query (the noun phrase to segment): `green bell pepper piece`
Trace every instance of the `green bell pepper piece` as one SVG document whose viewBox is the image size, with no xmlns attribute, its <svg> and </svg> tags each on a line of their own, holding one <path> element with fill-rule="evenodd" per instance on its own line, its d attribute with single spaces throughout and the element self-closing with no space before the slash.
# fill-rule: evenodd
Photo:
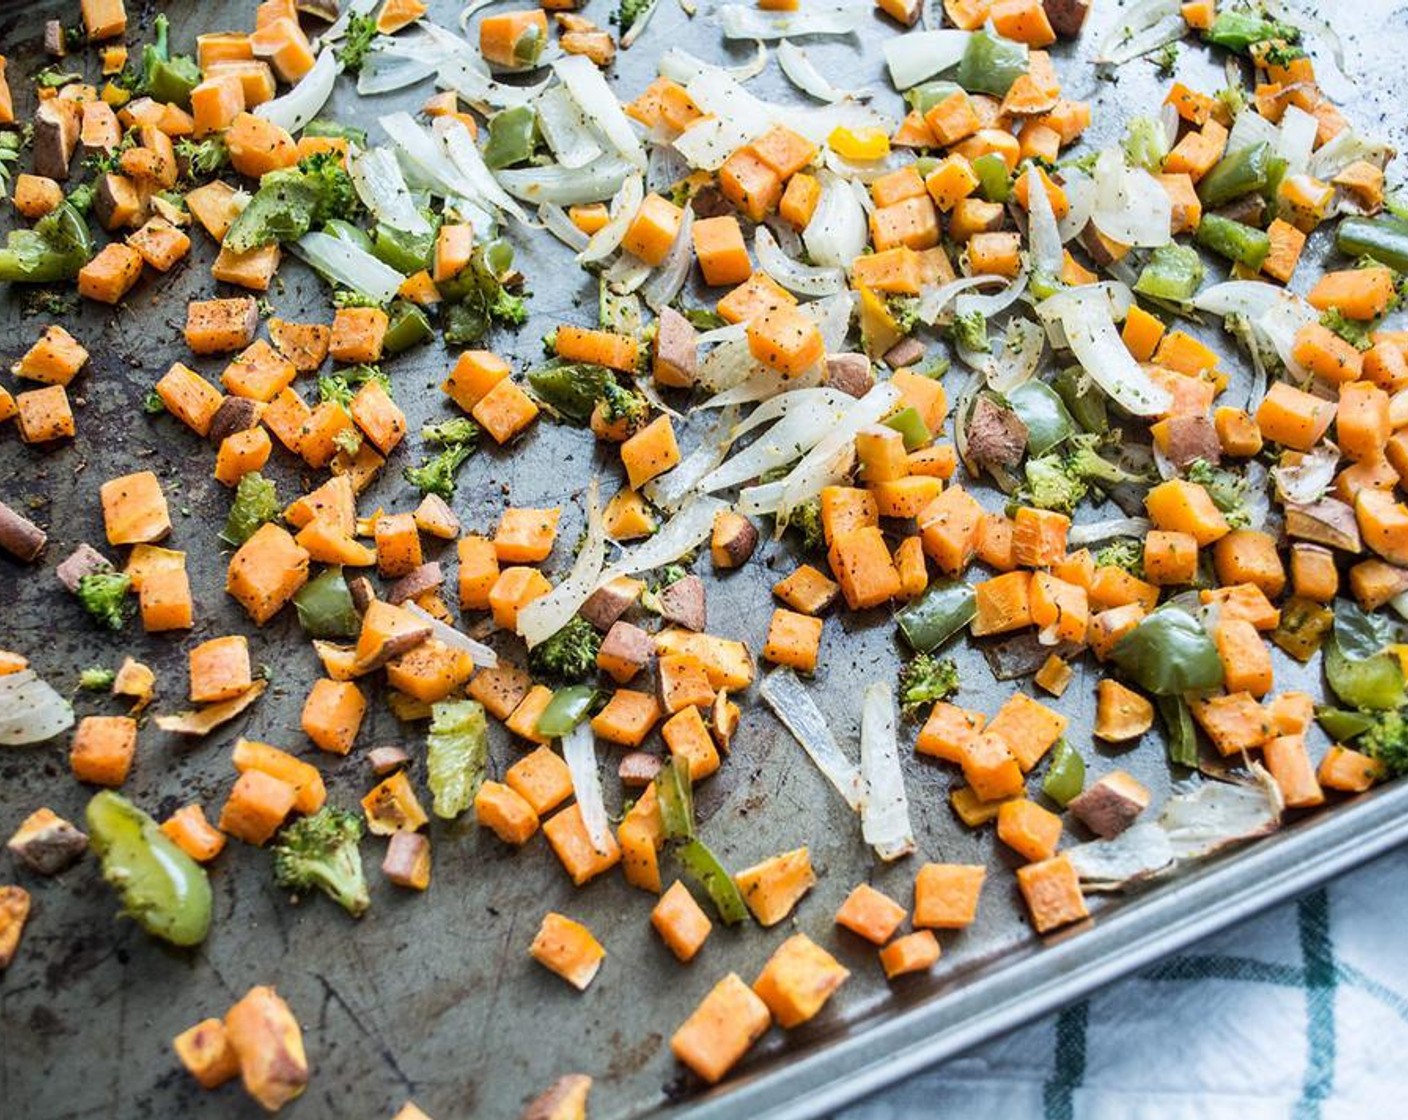
<svg viewBox="0 0 1408 1120">
<path fill-rule="evenodd" d="M 1154 611 L 1115 644 L 1112 657 L 1116 664 L 1140 686 L 1158 696 L 1179 695 L 1218 687 L 1223 682 L 1223 667 L 1215 644 L 1199 620 L 1182 608 L 1169 606 Z"/>
<path fill-rule="evenodd" d="M 367 132 L 362 129 L 324 118 L 315 118 L 304 127 L 302 134 L 309 137 L 335 138 L 348 140 L 363 148 L 367 147 Z"/>
<path fill-rule="evenodd" d="M 1182 303 L 1192 298 L 1202 281 L 1204 273 L 1203 262 L 1196 250 L 1188 246 L 1171 242 L 1154 250 L 1133 287 L 1136 292 L 1154 299 Z"/>
<path fill-rule="evenodd" d="M 529 160 L 534 150 L 537 131 L 537 118 L 535 110 L 530 105 L 517 105 L 494 114 L 488 121 L 489 136 L 483 151 L 483 158 L 488 167 L 495 170 L 510 167 Z"/>
<path fill-rule="evenodd" d="M 1020 385 L 1007 394 L 1008 405 L 1028 428 L 1028 452 L 1034 456 L 1041 456 L 1075 433 L 1075 422 L 1059 395 L 1049 385 L 1032 379 Z"/>
<path fill-rule="evenodd" d="M 687 840 L 694 837 L 694 815 L 691 778 L 688 761 L 681 756 L 673 755 L 654 779 L 664 834 L 668 839 Z"/>
<path fill-rule="evenodd" d="M 1043 793 L 1064 808 L 1067 804 L 1082 792 L 1085 774 L 1085 767 L 1082 755 L 1063 737 L 1054 745 L 1049 766 L 1041 787 Z"/>
<path fill-rule="evenodd" d="M 902 434 L 905 451 L 912 451 L 926 446 L 933 441 L 933 436 L 917 410 L 911 406 L 903 409 L 883 421 L 884 425 Z"/>
<path fill-rule="evenodd" d="M 141 91 L 158 102 L 176 104 L 185 110 L 190 107 L 191 93 L 202 80 L 201 70 L 195 60 L 187 56 L 171 56 L 169 45 L 169 19 L 164 13 L 158 15 L 154 21 L 155 41 L 143 48 Z"/>
<path fill-rule="evenodd" d="M 937 648 L 968 625 L 976 615 L 976 596 L 972 587 L 965 582 L 932 583 L 920 598 L 902 608 L 896 615 L 896 622 L 907 643 L 918 653 L 927 653 Z"/>
<path fill-rule="evenodd" d="M 1109 429 L 1107 398 L 1079 365 L 1064 368 L 1052 379 L 1052 386 L 1074 419 L 1084 431 L 1101 434 Z"/>
<path fill-rule="evenodd" d="M 1278 39 L 1291 43 L 1298 42 L 1300 35 L 1299 29 L 1291 25 L 1267 19 L 1244 10 L 1226 10 L 1218 13 L 1211 26 L 1202 32 L 1203 40 L 1237 53 L 1246 54 L 1253 45 L 1269 40 Z"/>
<path fill-rule="evenodd" d="M 922 115 L 957 92 L 962 92 L 962 87 L 953 81 L 939 79 L 921 83 L 905 92 L 904 99 L 912 109 Z"/>
<path fill-rule="evenodd" d="M 734 880 L 713 852 L 699 838 L 693 838 L 681 845 L 675 853 L 686 874 L 704 889 L 724 922 L 731 925 L 746 921 L 748 914 L 746 903 Z"/>
<path fill-rule="evenodd" d="M 1198 762 L 1198 749 L 1195 724 L 1188 704 L 1181 696 L 1172 695 L 1156 697 L 1156 701 L 1168 735 L 1168 756 L 1171 763 L 1195 769 Z"/>
<path fill-rule="evenodd" d="M 1391 651 L 1384 651 L 1356 661 L 1345 653 L 1338 638 L 1333 634 L 1324 646 L 1324 662 L 1326 677 L 1331 689 L 1342 702 L 1356 708 L 1377 711 L 1395 710 L 1403 704 L 1405 680 L 1399 658 Z"/>
<path fill-rule="evenodd" d="M 149 934 L 179 946 L 194 946 L 203 941 L 208 932 L 212 910 L 212 893 L 206 871 L 162 832 L 157 822 L 121 795 L 105 790 L 95 795 L 87 805 L 85 816 L 92 848 L 100 858 L 103 876 L 120 895 L 124 915 L 132 918 Z"/>
<path fill-rule="evenodd" d="M 1263 141 L 1240 149 L 1222 158 L 1198 183 L 1197 194 L 1205 207 L 1214 207 L 1222 205 L 1244 195 L 1264 189 L 1269 177 L 1272 154 L 1269 144 Z"/>
<path fill-rule="evenodd" d="M 299 623 L 306 634 L 314 638 L 353 638 L 360 632 L 361 618 L 356 608 L 341 566 L 327 568 L 303 586 L 293 597 Z"/>
<path fill-rule="evenodd" d="M 515 42 L 513 52 L 515 60 L 524 67 L 529 67 L 536 64 L 544 48 L 545 41 L 538 27 L 529 25 L 524 28 Z"/>
<path fill-rule="evenodd" d="M 1344 742 L 1354 739 L 1374 726 L 1375 718 L 1362 712 L 1319 706 L 1316 710 L 1316 717 L 1322 728 L 1329 737 L 1338 742 Z"/>
<path fill-rule="evenodd" d="M 433 233 L 420 235 L 408 233 L 379 222 L 373 229 L 370 250 L 378 259 L 405 275 L 410 275 L 431 267 L 436 237 Z"/>
<path fill-rule="evenodd" d="M 1392 218 L 1345 217 L 1339 224 L 1336 235 L 1336 246 L 1340 253 L 1353 258 L 1366 256 L 1399 272 L 1408 272 L 1408 224 Z"/>
<path fill-rule="evenodd" d="M 1207 248 L 1232 261 L 1253 269 L 1259 269 L 1269 254 L 1271 246 L 1269 235 L 1263 231 L 1216 214 L 1205 214 L 1194 235 L 1197 242 Z"/>
<path fill-rule="evenodd" d="M 383 348 L 387 353 L 398 354 L 419 343 L 429 340 L 435 334 L 429 318 L 419 306 L 404 300 L 394 300 L 390 306 L 388 327 L 383 340 Z"/>
<path fill-rule="evenodd" d="M 1004 98 L 1014 82 L 1028 72 L 1028 50 L 1026 45 L 1005 39 L 984 28 L 972 32 L 955 75 L 956 81 L 965 91 L 985 93 Z"/>
<path fill-rule="evenodd" d="M 605 395 L 607 382 L 614 380 L 613 374 L 604 366 L 587 362 L 551 362 L 529 371 L 527 376 L 530 387 L 540 400 L 566 421 L 579 425 L 587 424 L 596 403 Z"/>
<path fill-rule="evenodd" d="M 590 685 L 572 685 L 556 690 L 535 723 L 538 734 L 551 738 L 559 738 L 569 733 L 589 714 L 597 696 L 596 689 Z"/>
<path fill-rule="evenodd" d="M 973 160 L 971 166 L 979 181 L 978 191 L 986 201 L 1004 203 L 1010 199 L 1012 188 L 1012 176 L 1004 159 L 995 153 L 988 153 Z"/>
<path fill-rule="evenodd" d="M 71 205 L 64 203 L 40 220 L 31 229 L 14 229 L 7 234 L 5 246 L 0 251 L 0 282 L 47 283 L 73 279 L 92 256 L 92 241 L 86 222 Z"/>
</svg>

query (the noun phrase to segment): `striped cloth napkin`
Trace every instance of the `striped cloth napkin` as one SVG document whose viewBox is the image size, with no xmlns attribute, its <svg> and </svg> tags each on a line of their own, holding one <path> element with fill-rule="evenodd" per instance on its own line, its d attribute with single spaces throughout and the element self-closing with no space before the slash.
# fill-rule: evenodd
<svg viewBox="0 0 1408 1120">
<path fill-rule="evenodd" d="M 1387 1120 L 1408 1115 L 1408 849 L 1402 848 L 1328 885 L 1193 946 L 1058 1013 L 914 1077 L 844 1111 L 834 1120 L 912 1120 L 923 1116 L 972 1120 L 1254 1120 Z"/>
</svg>

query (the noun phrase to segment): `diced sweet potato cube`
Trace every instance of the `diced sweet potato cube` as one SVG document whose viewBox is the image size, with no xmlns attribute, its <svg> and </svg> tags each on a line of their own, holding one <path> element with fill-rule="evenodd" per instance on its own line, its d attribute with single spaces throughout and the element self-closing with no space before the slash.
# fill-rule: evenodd
<svg viewBox="0 0 1408 1120">
<path fill-rule="evenodd" d="M 816 882 L 807 847 L 802 847 L 770 858 L 735 874 L 734 879 L 747 905 L 761 925 L 766 927 L 774 925 L 786 918 L 803 896 Z"/>
<path fill-rule="evenodd" d="M 173 1039 L 172 1045 L 181 1063 L 204 1089 L 213 1089 L 240 1074 L 239 1057 L 229 1042 L 223 1022 L 219 1019 L 209 1018 L 187 1029 Z"/>
<path fill-rule="evenodd" d="M 692 960 L 704 943 L 712 929 L 712 922 L 682 882 L 676 881 L 661 897 L 651 912 L 651 923 L 661 938 L 680 961 L 687 962 Z"/>
<path fill-rule="evenodd" d="M 261 846 L 268 841 L 293 809 L 298 795 L 294 785 L 258 770 L 250 770 L 240 774 L 221 812 L 219 826 L 222 832 L 251 844 Z"/>
<path fill-rule="evenodd" d="M 797 1026 L 815 1017 L 830 997 L 851 974 L 828 952 L 805 935 L 798 933 L 784 941 L 773 954 L 754 983 L 754 990 L 767 1006 L 778 1025 L 786 1029 Z"/>
<path fill-rule="evenodd" d="M 570 771 L 564 761 L 550 748 L 544 745 L 539 747 L 509 767 L 505 775 L 506 784 L 525 799 L 533 810 L 541 817 L 558 806 L 572 794 L 573 789 Z"/>
<path fill-rule="evenodd" d="M 720 1081 L 772 1024 L 768 1006 L 734 973 L 729 973 L 711 991 L 671 1038 L 671 1049 L 677 1059 L 710 1084 Z"/>
<path fill-rule="evenodd" d="M 89 716 L 81 720 L 75 733 L 70 750 L 70 765 L 73 775 L 77 780 L 110 787 L 120 787 L 126 780 L 135 756 L 137 740 L 137 723 L 133 718 L 121 716 Z"/>
<path fill-rule="evenodd" d="M 476 819 L 480 825 L 491 829 L 505 843 L 522 845 L 538 830 L 539 817 L 527 800 L 510 786 L 492 781 L 485 781 L 476 794 L 474 804 Z"/>
<path fill-rule="evenodd" d="M 939 960 L 941 952 L 939 941 L 932 931 L 924 929 L 897 939 L 879 951 L 879 958 L 887 978 L 892 980 L 901 975 L 928 970 Z"/>
<path fill-rule="evenodd" d="M 867 884 L 862 883 L 853 890 L 837 912 L 835 920 L 837 924 L 877 945 L 883 945 L 892 937 L 907 915 L 905 908 L 885 894 Z"/>
<path fill-rule="evenodd" d="M 979 898 L 987 871 L 982 865 L 969 865 L 929 863 L 922 866 L 916 876 L 913 921 L 916 926 L 943 929 L 961 929 L 971 924 L 976 918 Z"/>
<path fill-rule="evenodd" d="M 588 833 L 579 805 L 575 802 L 543 823 L 543 832 L 554 852 L 576 886 L 580 886 L 615 866 L 621 860 L 621 852 L 616 840 L 608 830 L 602 841 L 602 847 L 598 848 Z"/>
<path fill-rule="evenodd" d="M 556 973 L 579 990 L 585 990 L 595 977 L 606 954 L 605 950 L 585 926 L 553 911 L 545 916 L 530 948 L 530 955 L 550 970 Z"/>
<path fill-rule="evenodd" d="M 287 1004 L 272 987 L 257 987 L 252 989 L 226 1013 L 224 1024 L 230 1044 L 236 1052 L 245 1090 L 267 1111 L 274 1112 L 301 1095 L 308 1084 L 309 1070 L 300 1026 Z"/>
<path fill-rule="evenodd" d="M 1088 911 L 1076 871 L 1068 856 L 1060 855 L 1035 863 L 1031 863 L 1017 869 L 1018 886 L 1026 902 L 1033 925 L 1037 933 L 1045 933 L 1088 917 Z"/>
</svg>

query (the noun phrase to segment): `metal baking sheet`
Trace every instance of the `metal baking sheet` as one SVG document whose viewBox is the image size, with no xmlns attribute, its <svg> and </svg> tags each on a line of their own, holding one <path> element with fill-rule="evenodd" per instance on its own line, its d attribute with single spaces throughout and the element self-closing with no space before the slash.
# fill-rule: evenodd
<svg viewBox="0 0 1408 1120">
<path fill-rule="evenodd" d="M 267 854 L 236 844 L 214 865 L 215 919 L 210 939 L 194 953 L 171 951 L 114 917 L 116 902 L 91 859 L 52 881 L 3 866 L 36 897 L 20 956 L 0 980 L 0 1096 L 5 1114 L 35 1120 L 87 1117 L 256 1117 L 259 1108 L 235 1088 L 203 1093 L 174 1063 L 169 1038 L 258 983 L 276 984 L 302 1019 L 314 1072 L 310 1090 L 288 1116 L 389 1116 L 410 1097 L 436 1118 L 506 1117 L 563 1072 L 593 1075 L 592 1116 L 600 1120 L 674 1113 L 705 1117 L 817 1115 L 1048 1010 L 1191 940 L 1369 858 L 1408 836 L 1408 789 L 1398 784 L 1294 822 L 1284 832 L 1133 896 L 1098 899 L 1092 923 L 1041 942 L 1029 934 L 1011 874 L 1015 864 L 988 833 L 963 829 L 946 805 L 953 774 L 910 757 L 904 762 L 922 856 L 879 868 L 861 845 L 856 821 L 794 743 L 757 704 L 747 704 L 734 755 L 697 793 L 704 836 L 735 869 L 805 842 L 821 879 L 786 927 L 716 931 L 694 964 L 681 967 L 648 928 L 649 899 L 614 876 L 575 891 L 541 839 L 514 853 L 471 824 L 433 826 L 434 883 L 426 896 L 405 894 L 379 879 L 380 841 L 364 844 L 375 905 L 356 923 L 320 897 L 293 906 L 271 881 Z M 134 654 L 159 669 L 161 712 L 184 706 L 186 649 L 218 633 L 247 633 L 274 686 L 251 712 L 206 741 L 188 744 L 145 727 L 127 793 L 159 817 L 193 799 L 218 809 L 233 779 L 228 749 L 236 734 L 272 741 L 318 762 L 335 803 L 352 806 L 371 784 L 361 747 L 345 760 L 313 752 L 298 729 L 299 706 L 319 667 L 289 611 L 259 631 L 222 592 L 226 555 L 215 539 L 229 496 L 210 476 L 212 450 L 168 417 L 148 418 L 136 407 L 156 377 L 178 358 L 213 376 L 220 364 L 191 359 L 179 334 L 187 299 L 214 294 L 209 240 L 198 234 L 192 258 L 169 277 L 145 280 L 116 312 L 85 305 L 60 318 L 94 352 L 91 367 L 74 384 L 79 439 L 56 449 L 32 449 L 0 433 L 0 495 L 51 528 L 50 550 L 34 569 L 0 561 L 0 646 L 26 651 L 42 675 L 69 689 L 81 668 Z M 198 606 L 196 631 L 176 638 L 98 632 L 58 587 L 52 569 L 78 541 L 102 542 L 97 486 L 107 477 L 145 467 L 162 476 L 176 518 L 170 546 L 187 550 Z M 714 982 L 730 969 L 750 980 L 791 928 L 807 931 L 854 972 L 820 1018 L 793 1033 L 771 1032 L 724 1085 L 701 1095 L 670 1057 L 667 1038 Z M 943 937 L 944 958 L 931 975 L 887 986 L 871 949 L 833 927 L 832 913 L 855 883 L 868 879 L 906 902 L 921 858 L 984 863 L 992 870 L 975 926 Z M 566 507 L 552 572 L 567 568 L 588 478 L 620 469 L 585 433 L 543 423 L 512 452 L 485 448 L 464 468 L 454 506 L 468 528 L 490 529 L 506 501 Z M 1353 121 L 1402 142 L 1403 115 L 1391 115 L 1405 42 L 1403 10 L 1378 0 L 1337 8 L 1354 80 L 1329 84 Z M 887 611 L 828 620 L 815 694 L 843 739 L 854 734 L 862 685 L 893 674 L 898 654 Z M 530 324 L 489 340 L 521 370 L 540 358 L 540 335 L 560 321 L 591 322 L 596 289 L 544 234 L 514 237 L 532 291 Z M 1116 138 L 1130 110 L 1154 113 L 1165 82 L 1147 61 L 1126 66 L 1112 82 L 1088 66 L 1116 5 L 1100 2 L 1082 42 L 1054 49 L 1067 94 L 1095 100 L 1094 146 Z M 77 821 L 90 792 L 69 779 L 63 745 L 0 753 L 0 835 L 42 803 Z M 661 50 L 682 44 L 706 59 L 741 61 L 752 49 L 724 50 L 707 0 L 692 22 L 672 0 L 663 0 L 647 33 L 615 66 L 613 81 L 630 96 L 647 84 Z M 793 563 L 785 545 L 766 543 L 746 570 L 710 583 L 710 629 L 760 647 L 771 583 Z M 533 931 L 549 908 L 585 921 L 611 954 L 593 987 L 579 995 L 526 958 Z M 1161 800 L 1173 789 L 1157 736 L 1120 752 L 1089 744 L 1096 668 L 1086 665 L 1061 703 L 1094 773 L 1118 765 L 1135 773 Z M 75 19 L 72 2 L 0 3 L 0 36 L 22 114 L 34 108 L 23 76 L 39 64 L 44 19 Z M 869 85 L 894 107 L 878 48 L 895 30 L 878 15 L 858 39 L 807 43 L 807 49 L 837 84 Z M 387 363 L 413 427 L 450 413 L 436 387 L 450 360 L 438 342 Z M 176 48 L 189 49 L 197 32 L 250 26 L 254 4 L 170 2 Z M 16 288 L 0 295 L 0 357 L 12 361 L 51 318 Z M 330 317 L 325 287 L 291 261 L 269 299 L 284 317 Z M 964 704 L 992 712 L 1009 693 L 973 649 L 963 651 Z M 410 509 L 416 495 L 399 477 L 419 443 L 411 438 L 360 508 Z M 419 105 L 431 87 L 360 103 L 342 83 L 334 115 L 372 127 L 375 114 Z M 375 696 L 360 743 L 402 743 L 416 756 L 423 730 L 398 725 Z M 1208 90 L 1221 84 L 1221 65 L 1185 47 L 1178 73 Z M 1277 659 L 1278 685 L 1320 689 L 1319 675 Z M 794 97 L 774 65 L 749 87 L 773 100 Z M 270 467 L 286 496 L 308 480 L 279 453 Z M 520 752 L 496 732 L 492 770 L 498 775 Z M 77 695 L 80 715 L 118 710 L 103 700 Z M 456 7 L 436 1 L 431 16 L 453 27 Z M 134 19 L 149 28 L 154 5 L 132 3 Z M 604 23 L 611 7 L 591 0 L 586 13 Z M 1306 262 L 1324 254 L 1327 235 L 1315 236 Z M 1222 347 L 1215 323 L 1196 332 Z"/>
</svg>

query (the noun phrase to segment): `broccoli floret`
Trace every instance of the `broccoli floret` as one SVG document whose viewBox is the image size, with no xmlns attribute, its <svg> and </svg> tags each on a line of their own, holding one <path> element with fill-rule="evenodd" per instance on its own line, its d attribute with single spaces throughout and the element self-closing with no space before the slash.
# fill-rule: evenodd
<svg viewBox="0 0 1408 1120">
<path fill-rule="evenodd" d="M 1067 441 L 1065 448 L 1028 460 L 1025 466 L 1026 484 L 1024 496 L 1029 505 L 1071 515 L 1075 507 L 1088 493 L 1091 484 L 1110 486 L 1125 482 L 1140 481 L 1139 476 L 1132 474 L 1101 456 L 1096 449 L 1102 441 L 1099 435 L 1086 433 L 1073 436 Z"/>
<path fill-rule="evenodd" d="M 23 140 L 19 132 L 2 132 L 0 136 L 0 187 L 4 187 L 8 183 L 11 172 L 11 165 L 18 163 L 21 157 L 23 145 Z"/>
<path fill-rule="evenodd" d="M 33 79 L 37 87 L 47 89 L 57 89 L 74 82 L 82 81 L 84 76 L 82 72 L 64 72 L 51 65 L 40 70 Z"/>
<path fill-rule="evenodd" d="M 144 396 L 141 406 L 143 412 L 148 415 L 159 415 L 167 411 L 165 402 L 154 388 Z"/>
<path fill-rule="evenodd" d="M 1231 471 L 1214 466 L 1205 460 L 1197 459 L 1185 471 L 1185 479 L 1202 485 L 1231 528 L 1237 529 L 1248 528 L 1252 522 L 1246 502 L 1247 482 L 1243 477 Z"/>
<path fill-rule="evenodd" d="M 979 311 L 976 310 L 956 316 L 950 328 L 951 336 L 956 344 L 968 350 L 986 353 L 991 351 L 991 345 L 988 337 L 986 317 Z"/>
<path fill-rule="evenodd" d="M 221 540 L 238 547 L 247 540 L 264 524 L 275 519 L 282 509 L 274 482 L 265 478 L 257 471 L 252 471 L 241 477 L 224 529 L 219 535 Z"/>
<path fill-rule="evenodd" d="M 77 594 L 83 606 L 95 619 L 114 631 L 119 630 L 124 626 L 130 613 L 127 597 L 132 585 L 130 577 L 109 567 L 83 576 L 78 585 Z"/>
<path fill-rule="evenodd" d="M 931 654 L 919 654 L 900 668 L 898 685 L 900 706 L 905 716 L 913 716 L 922 706 L 943 700 L 957 692 L 959 687 L 959 675 L 957 666 L 953 659 L 936 657 Z"/>
<path fill-rule="evenodd" d="M 1097 567 L 1117 567 L 1140 579 L 1144 579 L 1143 556 L 1143 546 L 1141 542 L 1130 538 L 1118 538 L 1096 552 L 1094 560 Z"/>
<path fill-rule="evenodd" d="M 582 681 L 595 671 L 597 655 L 601 645 L 601 636 L 591 624 L 579 616 L 575 617 L 550 637 L 532 649 L 529 655 L 529 667 L 538 675 L 569 683 Z"/>
<path fill-rule="evenodd" d="M 344 70 L 351 74 L 357 74 L 364 64 L 372 44 L 378 34 L 375 14 L 352 14 L 347 25 L 342 46 L 336 50 L 336 58 L 342 63 Z"/>
<path fill-rule="evenodd" d="M 797 530 L 801 538 L 803 548 L 806 553 L 820 553 L 825 551 L 826 545 L 822 524 L 820 503 L 818 499 L 811 499 L 792 508 L 787 525 Z"/>
<path fill-rule="evenodd" d="M 665 612 L 661 601 L 661 594 L 672 585 L 685 578 L 689 573 L 687 568 L 679 564 L 670 564 L 660 570 L 659 578 L 641 592 L 640 605 L 645 609 L 659 616 Z"/>
<path fill-rule="evenodd" d="M 511 293 L 500 285 L 489 308 L 490 317 L 499 322 L 515 326 L 521 325 L 527 321 L 528 313 L 525 298 Z"/>
<path fill-rule="evenodd" d="M 421 437 L 426 444 L 433 446 L 450 446 L 476 443 L 480 433 L 478 425 L 468 418 L 458 417 L 436 424 L 426 425 L 421 428 Z"/>
<path fill-rule="evenodd" d="M 1130 121 L 1121 145 L 1127 160 L 1132 165 L 1156 172 L 1160 170 L 1168 148 L 1162 125 L 1148 117 L 1134 117 Z"/>
<path fill-rule="evenodd" d="M 80 674 L 79 683 L 80 688 L 90 691 L 108 691 L 116 678 L 116 672 L 108 668 L 95 666 L 83 670 Z"/>
<path fill-rule="evenodd" d="M 1376 324 L 1351 320 L 1345 317 L 1339 308 L 1332 307 L 1320 315 L 1320 324 L 1361 351 L 1367 350 L 1373 345 L 1371 336 Z"/>
<path fill-rule="evenodd" d="M 1178 42 L 1170 42 L 1154 53 L 1152 57 L 1158 71 L 1162 74 L 1171 74 L 1175 69 L 1179 55 Z"/>
<path fill-rule="evenodd" d="M 381 302 L 363 293 L 349 289 L 338 289 L 333 292 L 332 300 L 334 307 L 339 309 L 372 307 L 379 308 L 384 307 Z"/>
<path fill-rule="evenodd" d="M 1408 772 L 1408 723 L 1400 709 L 1379 714 L 1372 725 L 1357 741 L 1357 746 L 1366 754 L 1380 763 L 1389 776 L 1397 776 Z"/>
<path fill-rule="evenodd" d="M 222 137 L 218 135 L 213 135 L 198 143 L 184 139 L 178 142 L 176 149 L 178 155 L 186 162 L 186 178 L 191 179 L 201 178 L 215 174 L 228 166 L 230 159 L 228 149 Z"/>
<path fill-rule="evenodd" d="M 648 400 L 641 394 L 623 387 L 613 378 L 603 381 L 601 401 L 608 424 L 624 420 L 633 428 L 647 417 L 649 409 Z"/>
<path fill-rule="evenodd" d="M 906 335 L 911 334 L 919 323 L 918 309 L 920 300 L 916 296 L 891 295 L 886 302 L 888 312 L 899 330 Z"/>
<path fill-rule="evenodd" d="M 364 830 L 363 818 L 351 812 L 326 805 L 316 813 L 303 818 L 282 830 L 273 849 L 275 882 L 282 888 L 302 893 L 314 889 L 321 890 L 355 917 L 367 911 L 371 903 L 358 846 Z"/>
<path fill-rule="evenodd" d="M 657 0 L 620 0 L 617 15 L 617 21 L 620 31 L 624 35 L 652 9 Z"/>
<path fill-rule="evenodd" d="M 332 438 L 332 443 L 342 452 L 349 456 L 356 456 L 360 451 L 363 445 L 363 435 L 356 427 L 345 427 L 337 432 Z"/>
<path fill-rule="evenodd" d="M 454 494 L 458 469 L 475 450 L 472 444 L 459 443 L 448 446 L 441 452 L 418 467 L 407 467 L 404 471 L 404 478 L 424 494 L 435 494 L 447 500 Z"/>
<path fill-rule="evenodd" d="M 361 202 L 350 176 L 344 168 L 339 154 L 331 150 L 315 153 L 299 161 L 297 169 L 318 194 L 318 204 L 313 217 L 314 224 L 319 225 L 333 218 L 350 219 L 361 209 Z"/>
</svg>

